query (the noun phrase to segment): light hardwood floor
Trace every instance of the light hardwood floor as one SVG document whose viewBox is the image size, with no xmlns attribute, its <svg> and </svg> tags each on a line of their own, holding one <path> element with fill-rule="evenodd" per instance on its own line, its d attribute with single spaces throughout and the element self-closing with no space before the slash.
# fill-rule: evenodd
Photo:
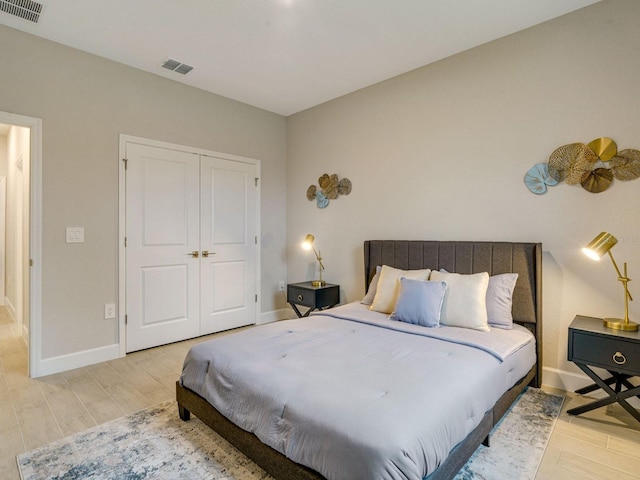
<svg viewBox="0 0 640 480">
<path fill-rule="evenodd" d="M 211 337 L 201 338 L 130 354 L 124 358 L 37 379 L 27 377 L 27 349 L 22 340 L 19 326 L 12 323 L 4 308 L 0 306 L 0 478 L 4 480 L 19 480 L 19 475 L 15 458 L 17 454 L 141 409 L 174 398 L 175 383 L 180 373 L 183 359 L 190 346 Z M 569 392 L 535 480 L 559 479 L 568 480 L 640 479 L 640 423 L 617 405 L 599 409 L 577 417 L 566 415 L 566 409 L 589 401 Z"/>
</svg>

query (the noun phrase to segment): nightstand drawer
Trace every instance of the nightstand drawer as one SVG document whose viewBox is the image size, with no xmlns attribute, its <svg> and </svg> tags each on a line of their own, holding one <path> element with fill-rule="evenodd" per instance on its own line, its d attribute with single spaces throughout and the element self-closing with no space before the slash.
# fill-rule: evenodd
<svg viewBox="0 0 640 480">
<path fill-rule="evenodd" d="M 640 371 L 640 352 L 638 348 L 638 344 L 621 338 L 607 337 L 573 330 L 569 332 L 572 336 L 572 342 L 569 360 L 615 371 L 625 372 L 637 375 Z"/>
<path fill-rule="evenodd" d="M 320 310 L 332 307 L 336 305 L 340 302 L 340 296 L 339 285 L 331 284 L 327 284 L 320 286 L 314 286 L 311 281 L 291 284 L 287 284 L 287 301 L 292 307 L 298 317 L 307 316 L 314 310 Z M 304 315 L 298 310 L 298 306 L 308 307 L 308 311 Z"/>
<path fill-rule="evenodd" d="M 294 285 L 289 285 L 287 293 L 287 302 L 293 302 L 299 305 L 310 307 L 316 307 L 316 290 L 312 290 L 307 288 L 297 287 Z"/>
</svg>

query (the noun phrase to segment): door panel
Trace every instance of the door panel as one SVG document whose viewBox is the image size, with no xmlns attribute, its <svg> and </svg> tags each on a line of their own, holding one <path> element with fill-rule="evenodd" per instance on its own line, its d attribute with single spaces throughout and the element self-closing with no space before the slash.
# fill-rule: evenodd
<svg viewBox="0 0 640 480">
<path fill-rule="evenodd" d="M 188 307 L 189 290 L 193 287 L 189 285 L 188 273 L 189 265 L 183 264 L 140 268 L 141 275 L 142 313 L 141 318 L 142 328 L 163 322 L 167 323 L 177 321 L 189 316 Z"/>
<path fill-rule="evenodd" d="M 215 222 L 211 223 L 211 235 L 212 243 L 217 245 L 230 244 L 240 245 L 245 243 L 246 239 L 245 225 L 246 221 L 247 198 L 247 176 L 245 172 L 230 171 L 219 168 L 209 168 L 210 183 L 213 194 L 211 196 L 211 208 Z"/>
<path fill-rule="evenodd" d="M 256 264 L 257 256 L 256 233 L 256 194 L 255 179 L 257 175 L 257 166 L 213 157 L 201 156 L 201 250 L 210 252 L 208 257 L 202 259 L 201 282 L 202 287 L 201 308 L 201 330 L 203 334 L 255 323 L 256 313 Z"/>
<path fill-rule="evenodd" d="M 200 331 L 199 294 L 199 258 L 192 257 L 188 252 L 199 251 L 199 155 L 134 144 L 127 144 L 126 209 L 126 280 L 127 284 L 126 307 L 127 321 L 126 348 L 128 352 L 198 336 Z"/>
<path fill-rule="evenodd" d="M 171 161 L 156 158 L 152 161 L 148 158 L 143 164 L 144 172 L 143 183 L 143 216 L 144 238 L 143 242 L 145 246 L 164 245 L 186 246 L 188 242 L 190 209 L 187 205 L 191 194 L 188 189 L 193 190 L 193 186 L 188 186 L 189 165 L 181 162 Z"/>
<path fill-rule="evenodd" d="M 234 309 L 245 308 L 247 299 L 243 289 L 236 286 L 246 284 L 246 261 L 238 261 L 236 262 L 229 262 L 213 263 L 210 265 L 212 269 L 211 275 L 213 288 L 210 292 L 213 298 L 212 313 L 219 313 Z"/>
</svg>

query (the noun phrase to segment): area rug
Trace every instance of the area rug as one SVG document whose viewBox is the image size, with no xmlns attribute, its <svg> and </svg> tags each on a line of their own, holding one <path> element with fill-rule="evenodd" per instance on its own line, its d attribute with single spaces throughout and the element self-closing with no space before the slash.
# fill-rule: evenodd
<svg viewBox="0 0 640 480">
<path fill-rule="evenodd" d="M 247 480 L 273 480 L 270 476 L 195 417 L 186 423 L 178 419 L 176 402 L 167 402 L 156 407 L 138 412 L 66 438 L 18 456 L 18 466 L 23 480 L 127 479 L 132 480 L 154 479 Z M 458 475 L 455 480 L 494 480 L 533 479 L 563 402 L 563 397 L 547 394 L 537 389 L 528 388 L 492 432 L 490 448 L 480 447 Z"/>
<path fill-rule="evenodd" d="M 480 446 L 453 480 L 532 480 L 535 476 L 559 414 L 564 400 L 563 396 L 548 394 L 539 389 L 527 388 L 493 429 L 490 436 L 490 447 Z"/>
</svg>

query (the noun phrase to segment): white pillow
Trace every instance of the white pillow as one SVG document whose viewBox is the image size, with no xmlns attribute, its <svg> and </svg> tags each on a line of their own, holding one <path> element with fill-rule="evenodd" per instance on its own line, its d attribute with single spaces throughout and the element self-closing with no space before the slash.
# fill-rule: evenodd
<svg viewBox="0 0 640 480">
<path fill-rule="evenodd" d="M 376 267 L 376 272 L 373 277 L 370 283 L 367 291 L 365 296 L 362 300 L 361 303 L 365 305 L 371 305 L 377 291 L 377 286 L 379 279 L 381 268 L 378 264 Z"/>
<path fill-rule="evenodd" d="M 465 275 L 454 273 L 448 273 L 433 271 L 429 280 L 438 281 L 443 281 L 447 283 L 447 287 L 441 313 L 440 324 L 443 325 L 474 329 L 482 331 L 489 331 L 486 301 L 486 297 L 489 280 L 489 274 L 485 272 Z"/>
<path fill-rule="evenodd" d="M 428 280 L 431 273 L 431 269 L 415 270 L 402 270 L 391 267 L 387 265 L 383 265 L 381 269 L 376 292 L 372 303 L 369 309 L 383 313 L 392 314 L 397 299 L 400 282 L 400 277 L 424 281 Z"/>
</svg>

